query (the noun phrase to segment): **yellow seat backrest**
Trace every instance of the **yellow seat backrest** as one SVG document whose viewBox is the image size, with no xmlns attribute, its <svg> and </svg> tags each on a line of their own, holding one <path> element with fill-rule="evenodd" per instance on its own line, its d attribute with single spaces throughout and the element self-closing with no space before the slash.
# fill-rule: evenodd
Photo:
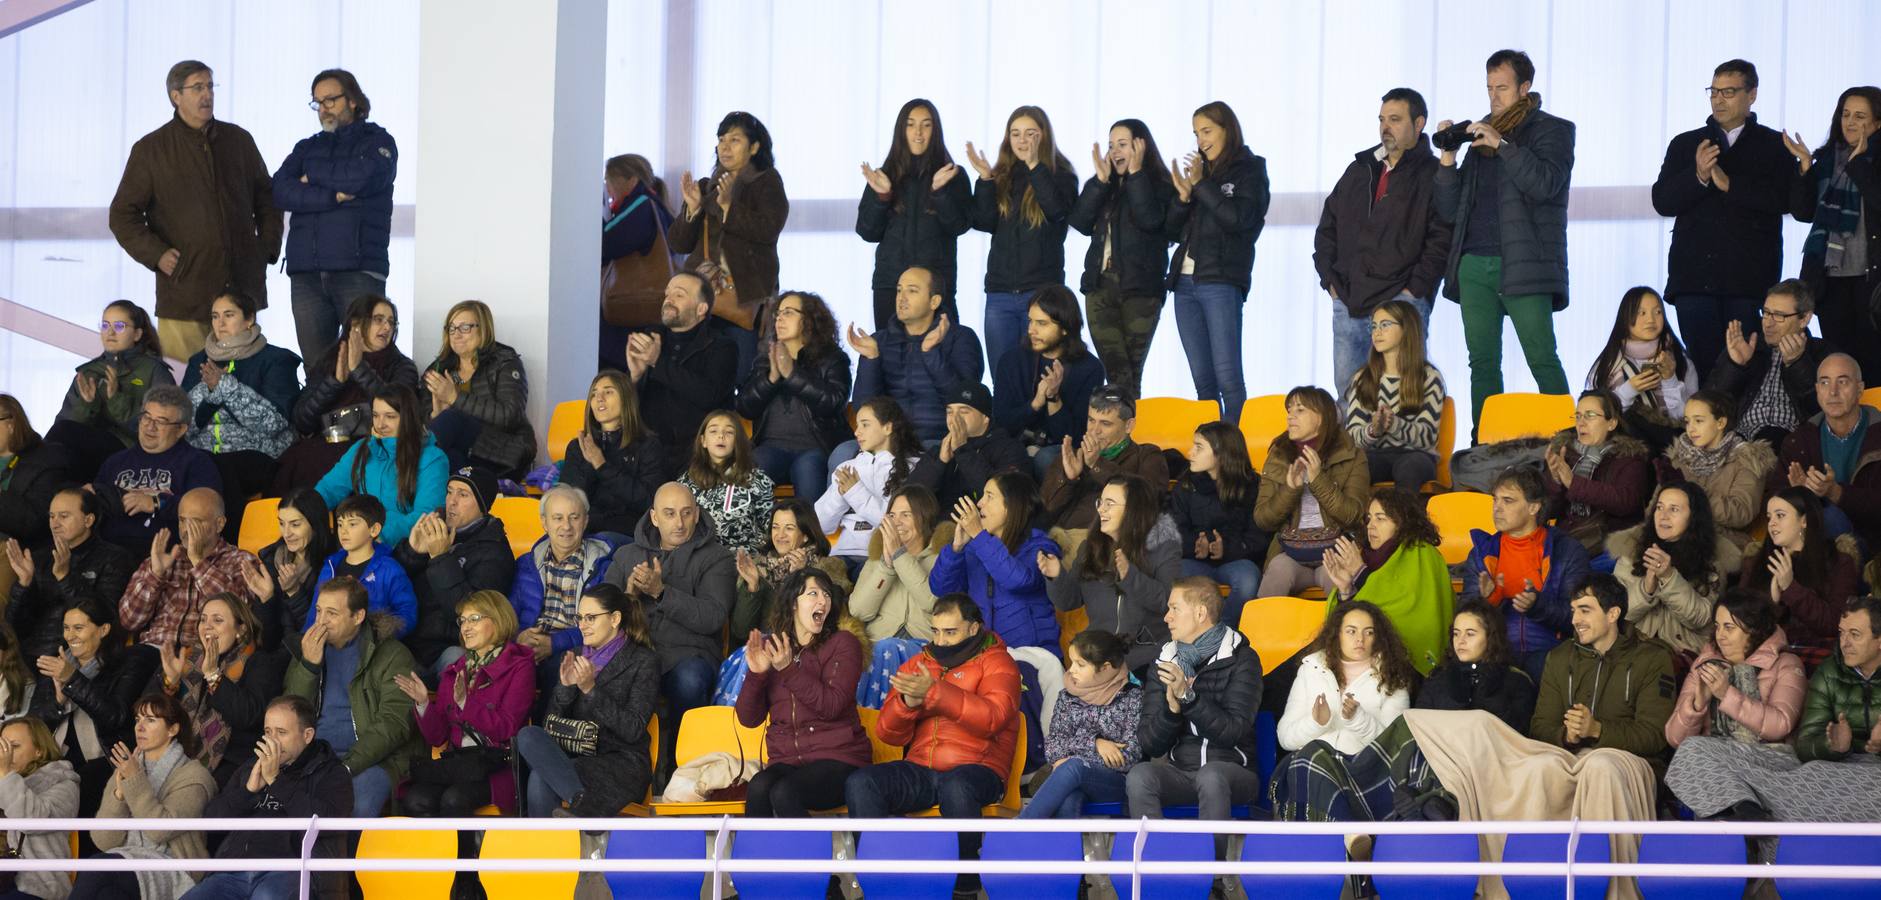
<svg viewBox="0 0 1881 900">
<path fill-rule="evenodd" d="M 458 855 L 458 833 L 453 830 L 367 830 L 360 834 L 356 857 L 360 859 L 455 859 Z M 362 871 L 355 873 L 365 900 L 445 900 L 449 897 L 455 873 L 450 871 L 421 872 L 417 871 Z"/>
<path fill-rule="evenodd" d="M 533 497 L 505 497 L 496 498 L 489 513 L 503 521 L 512 555 L 518 557 L 530 550 L 546 532 L 540 517 L 540 500 Z"/>
<path fill-rule="evenodd" d="M 1259 656 L 1264 674 L 1269 673 L 1310 644 L 1325 622 L 1329 609 L 1327 601 L 1292 597 L 1267 597 L 1249 601 L 1243 606 L 1239 629 Z"/>
<path fill-rule="evenodd" d="M 540 859 L 571 860 L 580 859 L 580 833 L 575 830 L 522 830 L 492 829 L 486 832 L 480 854 L 480 859 Z M 490 897 L 567 897 L 573 895 L 578 877 L 574 870 L 545 872 L 481 871 L 481 883 Z"/>
<path fill-rule="evenodd" d="M 764 742 L 768 721 L 754 728 L 748 728 L 739 723 L 733 706 L 704 706 L 687 711 L 681 720 L 675 746 L 675 763 L 682 765 L 710 753 L 725 752 L 744 760 L 764 760 Z"/>
<path fill-rule="evenodd" d="M 1481 420 L 1477 430 L 1477 444 L 1486 444 L 1524 437 L 1551 437 L 1563 429 L 1573 427 L 1575 402 L 1571 396 L 1528 393 L 1504 393 L 1488 397 L 1484 403 Z"/>
<path fill-rule="evenodd" d="M 872 747 L 872 762 L 878 764 L 902 759 L 905 751 L 902 747 L 887 743 L 881 740 L 878 734 L 877 725 L 880 713 L 878 709 L 858 706 L 858 714 L 862 725 L 870 740 Z"/>
<path fill-rule="evenodd" d="M 552 413 L 545 439 L 546 448 L 551 462 L 561 463 L 564 459 L 568 443 L 577 437 L 585 425 L 586 413 L 586 400 L 571 400 L 558 403 Z"/>
<path fill-rule="evenodd" d="M 1219 407 L 1215 402 L 1168 397 L 1148 397 L 1138 401 L 1136 408 L 1136 421 L 1131 437 L 1138 443 L 1152 444 L 1162 449 L 1173 449 L 1186 454 L 1192 442 L 1194 430 L 1202 424 L 1220 419 Z"/>
<path fill-rule="evenodd" d="M 1455 450 L 1457 423 L 1457 406 L 1454 398 L 1446 396 L 1440 417 L 1438 439 L 1435 482 L 1446 490 L 1452 487 L 1451 458 Z"/>
<path fill-rule="evenodd" d="M 1264 463 L 1272 441 L 1286 431 L 1285 395 L 1276 394 L 1248 398 L 1243 407 L 1239 427 L 1246 441 L 1249 458 L 1254 472 L 1259 473 Z"/>
<path fill-rule="evenodd" d="M 1431 496 L 1427 505 L 1427 513 L 1440 534 L 1439 549 L 1448 565 L 1458 565 L 1466 560 L 1472 548 L 1470 533 L 1473 528 L 1495 532 L 1492 514 L 1493 498 L 1488 494 L 1471 491 L 1458 491 Z"/>
<path fill-rule="evenodd" d="M 1056 615 L 1060 633 L 1061 654 L 1068 654 L 1071 643 L 1074 638 L 1089 626 L 1088 611 L 1081 606 L 1069 611 L 1057 611 Z"/>
<path fill-rule="evenodd" d="M 277 516 L 280 498 L 268 497 L 250 501 L 246 504 L 238 536 L 238 548 L 257 554 L 280 538 L 280 528 Z"/>
</svg>

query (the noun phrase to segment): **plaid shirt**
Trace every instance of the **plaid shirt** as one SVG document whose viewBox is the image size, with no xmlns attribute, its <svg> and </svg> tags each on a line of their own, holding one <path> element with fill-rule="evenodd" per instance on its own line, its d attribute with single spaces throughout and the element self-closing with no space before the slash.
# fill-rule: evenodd
<svg viewBox="0 0 1881 900">
<path fill-rule="evenodd" d="M 153 572 L 148 557 L 141 563 L 132 577 L 120 602 L 119 625 L 142 643 L 159 646 L 175 644 L 180 636 L 194 638 L 198 631 L 201 609 L 206 600 L 220 593 L 231 593 L 252 604 L 253 598 L 242 575 L 242 565 L 257 559 L 254 555 L 229 544 L 218 537 L 200 565 L 193 565 L 187 556 L 172 563 L 167 576 L 160 578 Z"/>
<path fill-rule="evenodd" d="M 1774 351 L 1769 354 L 1770 364 L 1756 392 L 1745 409 L 1741 411 L 1737 432 L 1747 438 L 1752 438 L 1766 428 L 1777 428 L 1786 432 L 1794 430 L 1799 421 L 1798 412 L 1793 401 L 1786 392 L 1782 380 L 1783 355 Z"/>
<path fill-rule="evenodd" d="M 585 542 L 583 546 L 558 563 L 550 553 L 546 553 L 539 568 L 543 586 L 542 609 L 535 626 L 546 634 L 575 626 L 577 622 L 577 608 L 589 573 L 586 565 Z"/>
</svg>

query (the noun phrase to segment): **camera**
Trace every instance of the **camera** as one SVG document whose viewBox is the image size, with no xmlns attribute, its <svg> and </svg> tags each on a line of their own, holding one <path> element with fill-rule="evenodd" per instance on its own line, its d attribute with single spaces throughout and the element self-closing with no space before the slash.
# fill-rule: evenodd
<svg viewBox="0 0 1881 900">
<path fill-rule="evenodd" d="M 1453 152 L 1469 145 L 1474 141 L 1474 136 L 1469 133 L 1467 129 L 1474 123 L 1470 120 L 1464 120 L 1454 124 L 1449 128 L 1438 131 L 1432 135 L 1431 142 L 1438 150 L 1446 152 Z"/>
</svg>

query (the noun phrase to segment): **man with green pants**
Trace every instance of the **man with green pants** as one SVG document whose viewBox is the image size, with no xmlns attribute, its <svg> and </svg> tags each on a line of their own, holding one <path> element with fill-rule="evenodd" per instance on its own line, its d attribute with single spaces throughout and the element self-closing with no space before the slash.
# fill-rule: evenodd
<svg viewBox="0 0 1881 900">
<path fill-rule="evenodd" d="M 1436 215 L 1455 226 L 1443 295 L 1460 303 L 1471 372 L 1472 422 L 1478 425 L 1485 399 L 1503 390 L 1501 354 L 1503 316 L 1512 320 L 1530 370 L 1542 394 L 1566 394 L 1570 388 L 1556 351 L 1551 316 L 1568 304 L 1566 221 L 1575 132 L 1574 123 L 1542 111 L 1542 95 L 1531 91 L 1535 65 L 1522 51 L 1500 50 L 1486 61 L 1489 118 L 1466 125 L 1460 140 L 1441 141 L 1452 122 L 1439 122 L 1437 144 L 1444 146 L 1434 184 Z M 1460 168 L 1455 157 L 1465 143 L 1470 151 Z"/>
</svg>

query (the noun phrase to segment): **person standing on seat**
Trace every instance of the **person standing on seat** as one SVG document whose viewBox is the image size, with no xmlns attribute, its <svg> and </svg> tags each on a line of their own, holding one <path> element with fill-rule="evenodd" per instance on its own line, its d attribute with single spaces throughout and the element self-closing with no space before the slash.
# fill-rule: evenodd
<svg viewBox="0 0 1881 900">
<path fill-rule="evenodd" d="M 1171 175 L 1145 122 L 1130 117 L 1111 125 L 1106 149 L 1093 145 L 1094 176 L 1087 181 L 1070 214 L 1068 225 L 1091 238 L 1080 284 L 1093 343 L 1107 379 L 1140 397 L 1143 368 L 1164 306 L 1170 242 L 1165 228 L 1175 192 Z"/>
<path fill-rule="evenodd" d="M 985 275 L 986 302 L 983 331 L 987 369 L 997 374 L 1005 354 L 1020 349 L 1025 332 L 1026 309 L 1040 288 L 1064 283 L 1064 245 L 1069 215 L 1078 193 L 1075 169 L 1057 148 L 1051 120 L 1038 106 L 1020 106 L 1009 115 L 1004 136 L 992 163 L 969 142 L 966 157 L 978 176 L 974 191 L 973 226 L 991 235 Z"/>
<path fill-rule="evenodd" d="M 948 151 L 938 110 L 931 101 L 917 97 L 904 103 L 895 119 L 895 131 L 888 154 L 878 169 L 862 163 L 862 174 L 867 184 L 858 206 L 855 232 L 865 241 L 877 244 L 871 282 L 873 297 L 873 331 L 882 331 L 896 320 L 897 279 L 911 266 L 922 266 L 933 273 L 936 288 L 943 297 L 941 312 L 958 321 L 955 301 L 957 240 L 972 227 L 973 200 L 969 183 Z"/>
</svg>

